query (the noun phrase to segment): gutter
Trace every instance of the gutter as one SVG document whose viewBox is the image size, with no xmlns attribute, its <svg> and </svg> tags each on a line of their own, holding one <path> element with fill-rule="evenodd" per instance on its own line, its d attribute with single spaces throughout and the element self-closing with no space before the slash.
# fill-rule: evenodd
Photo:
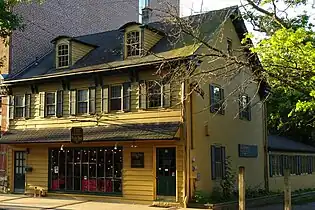
<svg viewBox="0 0 315 210">
<path fill-rule="evenodd" d="M 28 78 L 24 79 L 11 80 L 3 81 L 3 84 L 6 85 L 15 83 L 31 81 L 38 80 L 42 80 L 54 78 L 69 76 L 80 75 L 86 74 L 95 73 L 111 70 L 115 70 L 129 68 L 143 66 L 149 65 L 156 64 L 167 61 L 173 61 L 186 59 L 188 57 L 177 57 L 179 58 L 174 58 L 161 60 L 157 61 L 143 63 L 139 63 L 133 64 L 126 66 L 122 66 L 106 68 L 107 67 L 90 70 L 84 70 L 67 73 L 63 72 L 55 74 L 41 76 Z"/>
</svg>

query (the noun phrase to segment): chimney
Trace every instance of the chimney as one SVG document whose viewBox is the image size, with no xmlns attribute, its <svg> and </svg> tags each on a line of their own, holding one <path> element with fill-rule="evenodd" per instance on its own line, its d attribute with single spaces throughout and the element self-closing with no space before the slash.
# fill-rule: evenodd
<svg viewBox="0 0 315 210">
<path fill-rule="evenodd" d="M 151 21 L 152 11 L 152 9 L 148 7 L 146 7 L 142 9 L 142 24 L 146 25 L 147 24 Z"/>
</svg>

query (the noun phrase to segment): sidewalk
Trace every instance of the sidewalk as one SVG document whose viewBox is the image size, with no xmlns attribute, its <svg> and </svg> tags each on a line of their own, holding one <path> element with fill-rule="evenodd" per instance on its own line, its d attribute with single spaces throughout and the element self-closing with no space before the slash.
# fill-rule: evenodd
<svg viewBox="0 0 315 210">
<path fill-rule="evenodd" d="M 161 210 L 165 210 L 168 208 L 159 208 L 151 207 L 143 205 L 125 204 L 115 203 L 110 203 L 90 201 L 86 200 L 86 201 L 70 199 L 44 198 L 37 198 L 29 197 L 18 195 L 0 195 L 0 210 L 4 209 L 17 210 L 28 210 L 45 209 L 80 210 L 95 210 L 99 209 L 106 210 Z"/>
</svg>

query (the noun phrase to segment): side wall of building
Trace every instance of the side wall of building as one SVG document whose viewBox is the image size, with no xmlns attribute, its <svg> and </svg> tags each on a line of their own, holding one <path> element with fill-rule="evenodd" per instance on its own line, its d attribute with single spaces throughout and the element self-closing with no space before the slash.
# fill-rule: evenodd
<svg viewBox="0 0 315 210">
<path fill-rule="evenodd" d="M 312 173 L 302 173 L 299 175 L 291 174 L 289 178 L 290 182 L 291 190 L 293 191 L 301 189 L 304 189 L 315 188 L 315 154 L 313 153 L 308 153 L 286 152 L 276 152 L 272 151 L 268 153 L 268 167 L 269 187 L 270 191 L 279 192 L 277 191 L 282 191 L 284 187 L 284 176 L 281 175 L 277 175 L 271 176 L 270 169 L 272 164 L 269 158 L 270 157 L 269 155 L 273 155 L 294 156 L 299 156 L 304 157 L 306 156 L 312 158 L 311 162 L 309 166 L 310 167 L 312 168 Z M 303 167 L 301 163 L 299 167 Z M 280 168 L 282 166 L 281 162 L 280 164 Z"/>
<path fill-rule="evenodd" d="M 193 143 L 192 158 L 196 160 L 192 164 L 197 169 L 194 173 L 193 177 L 198 177 L 200 181 L 196 181 L 196 190 L 208 192 L 212 191 L 215 187 L 219 187 L 220 179 L 212 180 L 211 171 L 211 147 L 212 145 L 225 147 L 226 157 L 230 159 L 232 172 L 236 176 L 239 166 L 245 166 L 246 187 L 264 188 L 264 149 L 263 145 L 264 131 L 263 114 L 262 103 L 257 93 L 258 86 L 256 82 L 247 82 L 252 75 L 250 70 L 239 70 L 237 66 L 223 67 L 228 61 L 215 57 L 204 60 L 200 68 L 202 70 L 220 69 L 221 66 L 223 70 L 217 70 L 213 73 L 220 76 L 215 77 L 213 74 L 204 75 L 199 84 L 204 92 L 204 98 L 197 94 L 193 94 L 193 105 L 192 110 L 193 122 Z M 233 45 L 234 53 L 237 53 L 237 49 L 241 49 L 241 43 L 232 23 L 229 19 L 217 32 L 216 37 L 212 40 L 211 45 L 226 52 L 227 48 L 227 38 L 231 40 Z M 210 113 L 210 84 L 215 84 L 220 86 L 224 89 L 225 101 L 225 111 L 224 115 L 218 113 Z M 251 97 L 251 121 L 243 120 L 239 118 L 239 94 L 244 93 Z M 239 144 L 252 145 L 257 146 L 258 150 L 258 157 L 252 158 L 245 158 L 239 157 L 239 152 L 238 150 Z M 199 52 L 209 53 L 209 49 L 202 47 Z"/>
</svg>

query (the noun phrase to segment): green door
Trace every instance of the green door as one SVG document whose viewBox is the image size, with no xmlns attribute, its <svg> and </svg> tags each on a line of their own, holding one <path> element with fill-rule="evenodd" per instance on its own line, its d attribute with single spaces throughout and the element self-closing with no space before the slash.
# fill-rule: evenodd
<svg viewBox="0 0 315 210">
<path fill-rule="evenodd" d="M 156 169 L 157 195 L 160 196 L 176 196 L 176 148 L 157 148 L 156 153 L 157 157 L 156 158 Z"/>
<path fill-rule="evenodd" d="M 14 192 L 17 193 L 24 193 L 25 189 L 25 161 L 26 153 L 22 151 L 16 151 L 14 155 L 15 155 L 14 158 Z"/>
</svg>

